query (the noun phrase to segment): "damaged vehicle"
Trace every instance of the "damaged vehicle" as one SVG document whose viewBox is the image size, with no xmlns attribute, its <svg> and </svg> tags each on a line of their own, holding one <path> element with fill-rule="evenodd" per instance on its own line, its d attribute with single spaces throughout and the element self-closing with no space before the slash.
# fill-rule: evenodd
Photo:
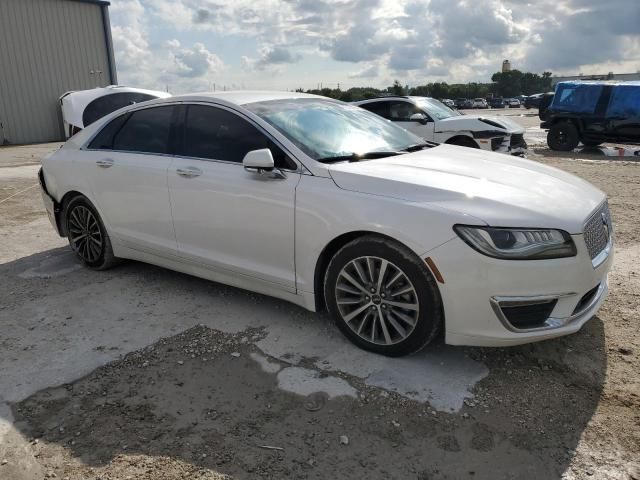
<svg viewBox="0 0 640 480">
<path fill-rule="evenodd" d="M 549 147 L 554 150 L 571 151 L 581 143 L 587 147 L 595 147 L 605 142 L 614 142 L 626 144 L 640 144 L 640 82 L 580 81 L 558 82 L 551 104 L 539 115 L 542 120 L 541 128 L 548 130 L 547 141 Z"/>
<path fill-rule="evenodd" d="M 524 128 L 515 122 L 504 117 L 488 116 L 463 115 L 459 112 L 450 108 L 430 97 L 408 96 L 404 97 L 384 97 L 355 102 L 359 106 L 395 123 L 426 140 L 437 143 L 444 143 L 521 156 L 526 153 L 527 145 L 524 139 Z"/>
<path fill-rule="evenodd" d="M 87 267 L 101 271 L 125 259 L 133 259 L 287 300 L 311 311 L 327 309 L 344 335 L 358 346 L 380 354 L 398 356 L 418 351 L 443 332 L 446 343 L 460 345 L 505 346 L 542 340 L 577 332 L 595 313 L 607 294 L 607 275 L 613 260 L 613 231 L 605 194 L 584 180 L 548 165 L 480 150 L 428 143 L 401 127 L 352 104 L 304 93 L 243 91 L 179 96 L 126 107 L 90 125 L 45 159 L 39 176 L 44 203 L 53 226 Z"/>
<path fill-rule="evenodd" d="M 171 97 L 169 93 L 158 91 L 148 90 L 131 87 L 113 85 L 93 89 L 67 92 L 58 99 L 61 107 L 65 138 L 69 138 L 79 131 L 106 115 L 126 106 L 154 99 Z"/>
</svg>

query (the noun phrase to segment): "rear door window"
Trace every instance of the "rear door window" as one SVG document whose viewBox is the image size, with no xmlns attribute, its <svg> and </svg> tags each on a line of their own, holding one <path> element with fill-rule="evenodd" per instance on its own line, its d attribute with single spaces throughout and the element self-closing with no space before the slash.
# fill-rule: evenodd
<svg viewBox="0 0 640 480">
<path fill-rule="evenodd" d="M 157 98 L 152 95 L 134 92 L 121 92 L 114 93 L 100 97 L 94 100 L 87 105 L 83 113 L 83 124 L 85 128 L 97 120 L 123 107 Z"/>
<path fill-rule="evenodd" d="M 244 157 L 249 151 L 267 148 L 271 150 L 274 159 L 274 163 L 277 168 L 296 169 L 295 163 L 288 159 L 284 151 L 253 125 L 236 114 L 220 108 L 201 105 L 190 105 L 187 109 L 183 139 L 177 153 L 182 156 L 241 163 Z"/>
<path fill-rule="evenodd" d="M 154 107 L 136 111 L 131 114 L 126 122 L 114 135 L 112 143 L 112 150 L 148 153 L 167 154 L 169 151 L 171 124 L 174 108 L 173 106 L 164 106 L 160 107 Z"/>
</svg>

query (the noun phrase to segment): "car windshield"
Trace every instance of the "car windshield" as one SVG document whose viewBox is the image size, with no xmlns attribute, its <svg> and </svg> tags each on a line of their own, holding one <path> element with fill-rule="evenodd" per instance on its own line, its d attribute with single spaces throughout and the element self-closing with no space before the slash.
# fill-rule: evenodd
<svg viewBox="0 0 640 480">
<path fill-rule="evenodd" d="M 448 107 L 439 101 L 431 98 L 422 98 L 417 100 L 417 105 L 424 111 L 432 117 L 440 120 L 455 116 L 461 115 L 460 113 Z"/>
<path fill-rule="evenodd" d="M 301 98 L 251 103 L 244 106 L 249 110 L 256 114 L 274 127 L 308 155 L 316 160 L 328 162 L 350 156 L 380 153 L 377 158 L 382 157 L 386 151 L 391 155 L 424 143 L 421 138 L 360 107 L 335 101 L 320 99 L 302 99 Z"/>
</svg>

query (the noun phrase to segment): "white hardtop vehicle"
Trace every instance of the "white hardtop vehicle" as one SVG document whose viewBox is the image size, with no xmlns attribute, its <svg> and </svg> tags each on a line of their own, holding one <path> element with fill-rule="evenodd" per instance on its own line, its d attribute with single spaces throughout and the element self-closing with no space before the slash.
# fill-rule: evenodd
<svg viewBox="0 0 640 480">
<path fill-rule="evenodd" d="M 522 156 L 526 153 L 527 147 L 524 137 L 524 128 L 515 122 L 504 117 L 488 116 L 464 115 L 457 111 L 452 109 L 435 99 L 428 97 L 408 96 L 406 97 L 384 97 L 356 102 L 354 103 L 393 122 L 426 140 L 437 143 L 445 143 Z"/>
<path fill-rule="evenodd" d="M 402 355 L 417 351 L 443 331 L 446 343 L 492 346 L 521 344 L 576 332 L 594 315 L 607 294 L 607 274 L 613 261 L 613 233 L 605 194 L 591 184 L 566 172 L 536 162 L 450 145 L 434 146 L 398 126 L 356 106 L 318 96 L 285 92 L 231 92 L 181 96 L 129 106 L 90 125 L 45 159 L 39 175 L 44 203 L 54 227 L 88 268 L 106 269 L 126 257 L 291 301 L 311 311 L 327 308 L 342 332 L 358 346 L 384 355 Z"/>
<path fill-rule="evenodd" d="M 61 106 L 65 137 L 68 138 L 99 119 L 123 107 L 134 104 L 159 98 L 166 98 L 171 96 L 169 93 L 124 86 L 111 85 L 87 90 L 69 91 L 62 95 L 59 100 Z"/>
</svg>

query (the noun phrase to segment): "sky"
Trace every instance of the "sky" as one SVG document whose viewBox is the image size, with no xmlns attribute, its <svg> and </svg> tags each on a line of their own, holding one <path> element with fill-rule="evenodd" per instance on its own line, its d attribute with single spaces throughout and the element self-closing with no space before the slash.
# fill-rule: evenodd
<svg viewBox="0 0 640 480">
<path fill-rule="evenodd" d="M 501 69 L 502 59 L 509 59 L 513 68 L 541 73 L 548 70 L 555 74 L 632 73 L 640 71 L 640 0 L 129 0 L 111 0 L 110 13 L 119 84 L 169 91 L 174 94 L 219 89 L 285 89 L 326 87 L 347 89 L 354 86 L 386 87 L 397 79 L 404 85 L 419 85 L 435 81 L 461 83 L 473 81 L 488 82 L 492 74 Z"/>
</svg>

